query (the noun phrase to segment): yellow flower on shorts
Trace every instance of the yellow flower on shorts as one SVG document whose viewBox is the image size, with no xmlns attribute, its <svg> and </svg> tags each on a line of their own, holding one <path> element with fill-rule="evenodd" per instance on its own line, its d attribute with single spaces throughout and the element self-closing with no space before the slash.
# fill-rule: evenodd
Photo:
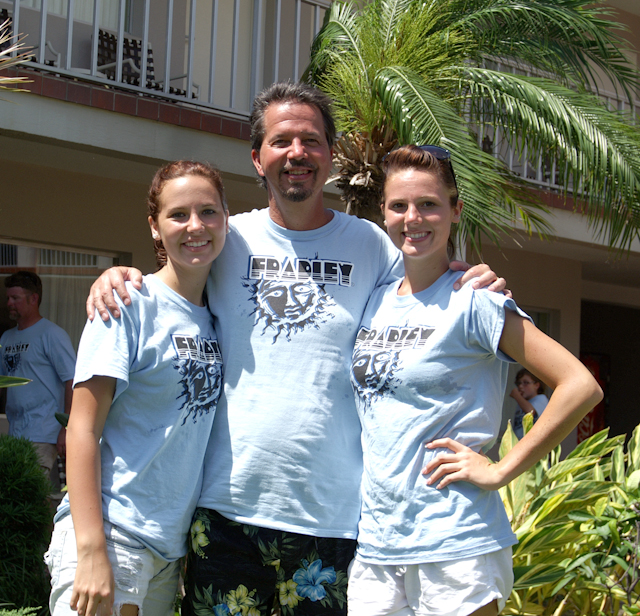
<svg viewBox="0 0 640 616">
<path fill-rule="evenodd" d="M 295 607 L 302 598 L 296 593 L 297 585 L 291 578 L 290 580 L 280 583 L 279 588 L 279 598 L 280 604 L 284 606 Z"/>
<path fill-rule="evenodd" d="M 249 616 L 249 610 L 255 606 L 256 602 L 253 598 L 255 591 L 249 592 L 247 588 L 243 585 L 239 585 L 237 589 L 229 592 L 225 597 L 225 601 L 232 614 L 236 614 L 240 613 L 244 616 Z"/>
<path fill-rule="evenodd" d="M 205 533 L 205 528 L 204 523 L 200 520 L 195 520 L 191 527 L 191 534 L 192 548 L 194 552 L 204 559 L 205 555 L 202 548 L 206 546 L 210 543 Z"/>
</svg>

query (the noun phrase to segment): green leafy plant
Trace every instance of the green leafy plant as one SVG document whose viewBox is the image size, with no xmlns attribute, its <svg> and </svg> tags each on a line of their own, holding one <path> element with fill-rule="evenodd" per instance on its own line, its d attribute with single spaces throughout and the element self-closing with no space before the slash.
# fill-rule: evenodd
<svg viewBox="0 0 640 616">
<path fill-rule="evenodd" d="M 608 438 L 606 429 L 581 443 L 564 460 L 560 460 L 560 447 L 543 460 L 501 490 L 501 496 L 519 543 L 514 549 L 514 590 L 503 613 L 524 616 L 602 616 L 616 614 L 640 614 L 640 494 L 638 487 L 640 480 L 640 426 L 634 432 L 625 454 L 624 435 Z M 502 458 L 518 441 L 510 427 L 503 437 L 500 452 Z M 525 416 L 525 431 L 532 427 L 532 417 Z"/>
<path fill-rule="evenodd" d="M 9 605 L 16 608 L 47 605 L 49 586 L 43 560 L 43 555 L 48 544 L 51 515 L 48 499 L 51 487 L 40 466 L 34 446 L 29 440 L 0 434 L 0 531 L 0 605 Z"/>
<path fill-rule="evenodd" d="M 615 11 L 602 0 L 377 0 L 354 2 L 335 0 L 326 15 L 324 25 L 314 41 L 309 64 L 303 78 L 332 96 L 338 128 L 343 133 L 333 151 L 337 183 L 349 212 L 378 221 L 379 213 L 382 157 L 398 143 L 437 144 L 451 151 L 465 207 L 460 228 L 476 250 L 483 234 L 500 246 L 500 230 L 509 233 L 514 220 L 521 220 L 526 230 L 545 234 L 549 228 L 545 211 L 528 185 L 493 155 L 493 143 L 479 143 L 483 138 L 505 141 L 514 153 L 536 166 L 543 159 L 566 196 L 572 187 L 580 186 L 580 205 L 594 228 L 611 246 L 626 250 L 640 234 L 640 138 L 631 113 L 610 110 L 597 96 L 600 71 L 628 101 L 640 90 L 640 72 L 625 56 L 624 26 L 616 22 Z M 497 71 L 497 63 L 514 67 L 514 72 Z"/>
</svg>

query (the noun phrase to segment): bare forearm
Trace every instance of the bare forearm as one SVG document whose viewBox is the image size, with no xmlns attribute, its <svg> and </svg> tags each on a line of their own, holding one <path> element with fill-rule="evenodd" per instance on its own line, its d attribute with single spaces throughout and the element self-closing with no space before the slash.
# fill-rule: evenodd
<svg viewBox="0 0 640 616">
<path fill-rule="evenodd" d="M 71 511 L 73 518 L 76 537 L 79 552 L 84 550 L 99 549 L 106 546 L 103 525 L 101 489 L 100 456 L 98 440 L 93 434 L 81 433 L 71 425 L 67 434 L 67 478 Z"/>
<path fill-rule="evenodd" d="M 70 414 L 67 435 L 68 454 L 67 475 L 70 503 L 79 550 L 85 547 L 102 546 L 104 542 L 101 489 L 100 454 L 99 442 L 113 396 L 116 380 L 106 377 L 94 377 L 88 381 L 77 386 L 73 399 L 73 406 Z"/>
<path fill-rule="evenodd" d="M 567 437 L 580 421 L 602 398 L 602 393 L 598 385 L 586 371 L 582 378 L 576 376 L 570 381 L 557 386 L 544 412 L 532 428 L 496 466 L 500 479 L 501 485 L 505 485 L 525 471 L 551 451 Z M 528 413 L 530 409 L 521 407 Z M 531 407 L 531 403 L 525 402 Z"/>
</svg>

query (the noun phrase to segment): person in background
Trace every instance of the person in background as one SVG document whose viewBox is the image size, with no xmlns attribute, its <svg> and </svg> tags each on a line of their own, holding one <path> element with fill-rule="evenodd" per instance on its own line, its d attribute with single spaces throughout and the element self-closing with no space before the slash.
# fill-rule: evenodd
<svg viewBox="0 0 640 616">
<path fill-rule="evenodd" d="M 514 432 L 519 439 L 523 437 L 523 418 L 526 413 L 533 413 L 534 424 L 537 421 L 549 402 L 548 397 L 544 394 L 545 388 L 544 384 L 528 370 L 523 368 L 517 372 L 515 380 L 516 387 L 512 389 L 509 395 L 516 400 L 518 407 L 515 412 L 513 428 Z"/>
<path fill-rule="evenodd" d="M 26 438 L 34 443 L 42 469 L 48 477 L 58 455 L 65 458 L 66 448 L 65 441 L 66 431 L 56 419 L 55 413 L 69 413 L 72 399 L 72 382 L 75 366 L 76 356 L 68 334 L 60 327 L 40 315 L 39 307 L 42 299 L 42 282 L 38 275 L 29 271 L 20 271 L 7 277 L 4 282 L 6 292 L 9 317 L 17 323 L 16 327 L 4 332 L 0 338 L 0 375 L 32 379 L 30 384 L 1 390 L 6 397 L 5 410 L 9 424 L 9 435 Z"/>
<path fill-rule="evenodd" d="M 228 227 L 228 213 L 220 173 L 206 163 L 176 161 L 158 169 L 148 193 L 148 218 L 160 270 L 144 277 L 140 291 L 129 285 L 130 305 L 120 304 L 121 317 L 106 323 L 98 319 L 87 323 L 80 342 L 72 412 L 69 423 L 68 494 L 58 509 L 51 546 L 45 558 L 52 574 L 51 615 L 106 616 L 114 611 L 119 616 L 172 616 L 179 575 L 178 559 L 186 553 L 188 528 L 201 490 L 204 458 L 222 384 L 222 360 L 212 319 L 203 294 L 210 267 L 223 248 Z"/>
<path fill-rule="evenodd" d="M 383 164 L 384 177 L 382 210 L 388 235 L 403 255 L 405 277 L 375 290 L 365 310 L 353 351 L 352 380 L 361 424 L 364 461 L 361 510 L 356 557 L 349 570 L 348 609 L 351 616 L 498 616 L 510 594 L 513 581 L 511 546 L 516 542 L 498 491 L 554 448 L 602 397 L 602 391 L 585 366 L 568 351 L 538 330 L 510 298 L 466 285 L 454 292 L 449 264 L 452 254 L 452 227 L 459 222 L 462 209 L 449 152 L 437 146 L 402 146 L 388 155 Z M 514 360 L 543 375 L 555 389 L 546 413 L 533 428 L 506 456 L 494 464 L 482 453 L 494 443 L 499 428 L 509 362 Z"/>
</svg>

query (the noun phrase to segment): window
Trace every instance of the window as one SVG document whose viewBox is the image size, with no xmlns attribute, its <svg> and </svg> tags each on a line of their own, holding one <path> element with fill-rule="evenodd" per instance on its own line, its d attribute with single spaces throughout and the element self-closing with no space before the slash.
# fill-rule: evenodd
<svg viewBox="0 0 640 616">
<path fill-rule="evenodd" d="M 91 285 L 97 276 L 106 269 L 128 259 L 123 255 L 116 253 L 82 252 L 72 249 L 39 245 L 27 245 L 0 238 L 0 296 L 2 300 L 0 306 L 0 333 L 16 324 L 9 319 L 6 307 L 4 280 L 7 276 L 21 270 L 33 271 L 39 275 L 43 284 L 43 294 L 40 310 L 41 315 L 55 323 L 67 331 L 76 350 L 86 320 L 85 301 Z"/>
</svg>

